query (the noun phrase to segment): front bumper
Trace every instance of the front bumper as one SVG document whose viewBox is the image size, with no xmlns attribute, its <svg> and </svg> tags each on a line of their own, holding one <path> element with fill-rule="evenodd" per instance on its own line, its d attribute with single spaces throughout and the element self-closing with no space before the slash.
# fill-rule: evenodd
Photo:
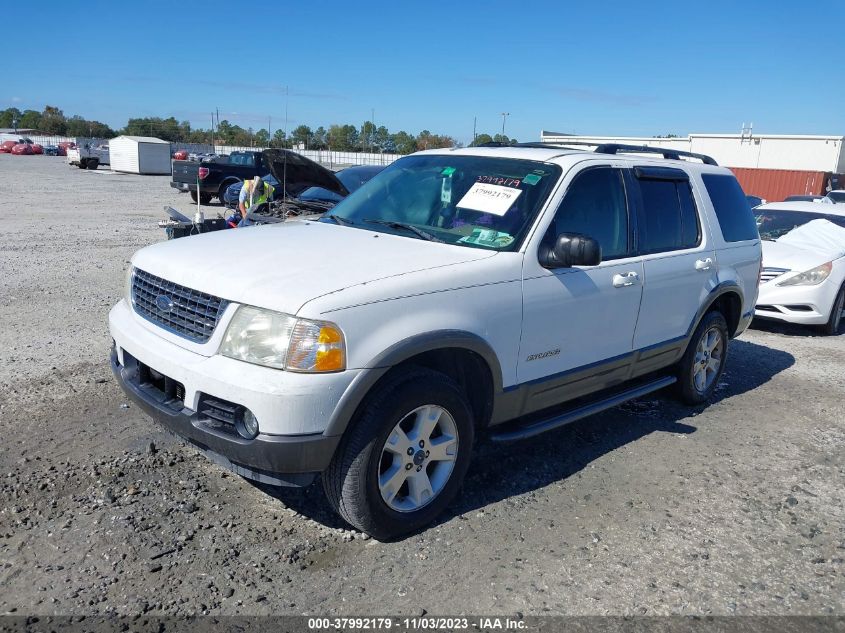
<svg viewBox="0 0 845 633">
<path fill-rule="evenodd" d="M 340 440 L 340 434 L 327 431 L 359 370 L 351 370 L 330 374 L 301 374 L 260 367 L 214 354 L 220 333 L 216 332 L 207 346 L 198 346 L 192 351 L 176 343 L 175 337 L 139 317 L 122 300 L 112 310 L 109 317 L 110 331 L 115 344 L 111 364 L 119 383 L 133 401 L 156 421 L 202 450 L 213 460 L 249 478 L 279 485 L 302 485 L 327 468 Z M 253 440 L 244 439 L 200 413 L 205 398 L 214 399 L 248 409 L 257 417 L 260 434 Z M 165 398 L 165 393 L 140 375 L 139 367 L 156 372 L 180 387 L 178 398 Z M 218 323 L 218 330 L 227 326 L 225 320 Z"/>
<path fill-rule="evenodd" d="M 755 317 L 782 321 L 791 323 L 809 325 L 824 325 L 828 320 L 841 283 L 834 280 L 832 275 L 827 280 L 815 286 L 776 286 L 777 278 L 761 285 L 755 309 Z"/>
<path fill-rule="evenodd" d="M 273 436 L 260 434 L 254 439 L 248 440 L 215 430 L 199 413 L 185 407 L 174 409 L 165 402 L 160 391 L 140 381 L 137 361 L 126 352 L 127 365 L 121 365 L 117 356 L 117 350 L 113 349 L 111 355 L 111 367 L 118 382 L 129 397 L 147 414 L 170 431 L 203 452 L 210 460 L 244 477 L 267 484 L 286 486 L 305 486 L 311 483 L 318 473 L 326 469 L 340 440 L 340 436 L 325 436 L 321 434 L 298 436 Z"/>
</svg>

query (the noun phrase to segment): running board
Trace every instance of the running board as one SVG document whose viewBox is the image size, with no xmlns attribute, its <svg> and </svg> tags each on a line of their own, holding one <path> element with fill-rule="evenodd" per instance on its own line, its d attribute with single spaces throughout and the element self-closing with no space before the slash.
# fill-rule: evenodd
<svg viewBox="0 0 845 633">
<path fill-rule="evenodd" d="M 673 376 L 666 376 L 609 396 L 605 398 L 556 415 L 552 417 L 509 430 L 490 434 L 490 440 L 502 442 L 525 439 L 565 425 L 614 407 L 631 400 L 664 388 L 676 382 L 677 378 Z"/>
</svg>

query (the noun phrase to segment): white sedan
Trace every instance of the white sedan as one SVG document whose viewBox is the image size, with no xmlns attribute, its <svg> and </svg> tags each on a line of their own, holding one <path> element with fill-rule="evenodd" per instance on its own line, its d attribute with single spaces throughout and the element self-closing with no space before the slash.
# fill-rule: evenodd
<svg viewBox="0 0 845 633">
<path fill-rule="evenodd" d="M 761 273 L 758 301 L 755 310 L 755 317 L 809 325 L 817 325 L 827 334 L 838 334 L 845 310 L 845 206 L 827 205 L 823 206 L 810 202 L 782 202 L 762 205 L 753 209 L 763 243 L 763 268 Z"/>
</svg>

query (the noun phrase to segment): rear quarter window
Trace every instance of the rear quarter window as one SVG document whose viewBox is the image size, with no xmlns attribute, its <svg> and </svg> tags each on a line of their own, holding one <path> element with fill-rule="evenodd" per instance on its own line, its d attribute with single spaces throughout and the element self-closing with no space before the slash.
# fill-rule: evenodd
<svg viewBox="0 0 845 633">
<path fill-rule="evenodd" d="M 759 236 L 754 215 L 742 189 L 734 176 L 717 174 L 702 174 L 702 179 L 715 211 L 725 242 L 735 242 L 749 240 L 756 240 Z"/>
</svg>

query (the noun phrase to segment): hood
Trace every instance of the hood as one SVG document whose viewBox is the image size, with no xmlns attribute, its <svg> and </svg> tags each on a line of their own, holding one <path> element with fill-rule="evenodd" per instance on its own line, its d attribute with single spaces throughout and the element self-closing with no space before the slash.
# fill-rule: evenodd
<svg viewBox="0 0 845 633">
<path fill-rule="evenodd" d="M 764 268 L 781 268 L 796 271 L 806 271 L 842 255 L 820 250 L 815 251 L 775 241 L 767 241 L 762 241 L 763 264 Z"/>
<path fill-rule="evenodd" d="M 824 263 L 845 256 L 845 229 L 827 220 L 817 219 L 795 228 L 774 241 L 762 241 L 763 259 L 763 267 L 773 267 L 799 271 L 808 270 Z"/>
<path fill-rule="evenodd" d="M 294 314 L 308 301 L 353 286 L 409 273 L 459 264 L 495 256 L 495 252 L 431 242 L 326 223 L 305 221 L 289 221 L 284 223 L 216 232 L 159 243 L 142 249 L 131 259 L 134 266 L 164 279 L 232 301 Z"/>
<path fill-rule="evenodd" d="M 310 187 L 320 187 L 344 197 L 350 193 L 332 171 L 305 157 L 288 150 L 272 149 L 266 149 L 262 154 L 271 173 L 279 183 L 286 183 L 286 188 L 289 195 L 295 196 Z"/>
</svg>

